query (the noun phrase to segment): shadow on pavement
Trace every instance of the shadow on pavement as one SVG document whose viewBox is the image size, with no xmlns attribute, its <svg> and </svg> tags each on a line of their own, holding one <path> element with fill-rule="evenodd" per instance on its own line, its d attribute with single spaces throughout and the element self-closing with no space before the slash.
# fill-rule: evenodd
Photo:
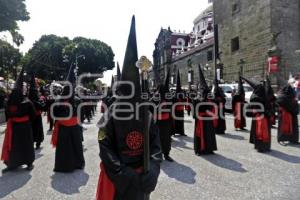
<svg viewBox="0 0 300 200">
<path fill-rule="evenodd" d="M 235 135 L 227 133 L 223 135 L 221 134 L 217 135 L 224 138 L 225 138 L 237 140 L 245 140 L 245 138 L 243 136 Z"/>
<path fill-rule="evenodd" d="M 51 184 L 52 188 L 61 193 L 69 195 L 77 193 L 80 193 L 79 188 L 86 185 L 89 179 L 89 175 L 83 171 L 82 170 L 78 170 L 72 173 L 56 173 L 51 176 L 52 182 L 51 180 Z"/>
<path fill-rule="evenodd" d="M 193 138 L 186 136 L 173 136 L 174 139 L 172 139 L 172 147 L 174 148 L 178 148 L 176 147 L 187 149 L 192 150 L 192 148 L 187 146 L 188 143 L 193 143 Z M 175 139 L 176 137 L 176 141 Z"/>
<path fill-rule="evenodd" d="M 8 195 L 17 190 L 27 184 L 28 182 L 32 177 L 28 171 L 23 171 L 25 170 L 21 168 L 11 172 L 7 172 L 6 174 L 2 174 L 2 175 L 0 178 L 0 199 L 4 198 Z"/>
<path fill-rule="evenodd" d="M 171 163 L 166 161 L 164 161 L 161 166 L 161 169 L 166 173 L 168 177 L 173 178 L 183 183 L 188 184 L 194 184 L 196 180 L 195 181 L 196 172 L 192 169 L 189 167 L 179 163 L 175 161 Z"/>
<path fill-rule="evenodd" d="M 238 172 L 243 173 L 247 172 L 247 170 L 243 168 L 241 163 L 238 162 L 231 159 L 225 157 L 219 154 L 216 154 L 212 155 L 205 155 L 200 157 L 206 160 L 219 167 L 234 171 Z"/>
<path fill-rule="evenodd" d="M 266 155 L 272 156 L 279 159 L 283 160 L 287 162 L 296 164 L 300 164 L 300 157 L 291 155 L 275 150 L 272 149 L 269 153 L 266 153 Z"/>
</svg>

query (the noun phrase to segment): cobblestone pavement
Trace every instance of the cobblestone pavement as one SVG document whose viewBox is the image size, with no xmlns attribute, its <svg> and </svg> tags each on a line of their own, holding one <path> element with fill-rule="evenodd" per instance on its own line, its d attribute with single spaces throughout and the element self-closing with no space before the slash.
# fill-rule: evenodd
<svg viewBox="0 0 300 200">
<path fill-rule="evenodd" d="M 175 159 L 174 163 L 163 162 L 161 173 L 156 191 L 152 194 L 151 199 L 156 200 L 215 200 L 219 199 L 226 200 L 251 200 L 255 199 L 266 200 L 300 200 L 300 146 L 281 146 L 276 141 L 276 129 L 272 133 L 272 151 L 266 154 L 258 153 L 248 141 L 250 132 L 234 132 L 232 117 L 227 115 L 227 134 L 223 136 L 217 136 L 218 148 L 215 155 L 197 157 L 193 151 L 193 133 L 194 125 L 191 117 L 187 117 L 185 125 L 188 137 L 173 137 L 171 156 Z M 85 170 L 67 174 L 53 173 L 54 157 L 54 150 L 50 144 L 50 135 L 47 131 L 42 150 L 36 152 L 35 168 L 30 173 L 22 169 L 8 173 L 0 176 L 0 199 L 37 200 L 59 200 L 72 199 L 87 200 L 94 199 L 95 195 L 99 172 L 99 163 L 96 122 L 100 116 L 96 116 L 92 123 L 83 125 L 88 129 L 84 132 L 85 141 L 84 141 L 86 165 Z M 0 133 L 5 129 L 5 125 L 0 125 Z M 0 134 L 0 145 L 3 141 L 3 135 Z M 45 131 L 49 127 L 45 122 Z M 1 162 L 0 169 L 5 168 Z M 246 124 L 249 130 L 250 121 Z"/>
</svg>

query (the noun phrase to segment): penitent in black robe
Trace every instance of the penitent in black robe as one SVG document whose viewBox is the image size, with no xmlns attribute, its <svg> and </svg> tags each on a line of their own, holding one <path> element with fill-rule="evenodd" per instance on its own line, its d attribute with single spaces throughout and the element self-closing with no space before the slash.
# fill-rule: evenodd
<svg viewBox="0 0 300 200">
<path fill-rule="evenodd" d="M 225 134 L 226 129 L 225 112 L 225 106 L 226 100 L 224 96 L 221 96 L 217 97 L 217 95 L 214 101 L 216 103 L 217 107 L 217 114 L 218 118 L 214 120 L 214 126 L 216 134 Z"/>
<path fill-rule="evenodd" d="M 12 144 L 11 149 L 9 153 L 9 159 L 3 162 L 7 165 L 7 167 L 11 169 L 16 168 L 22 165 L 31 165 L 34 161 L 35 157 L 33 141 L 32 126 L 31 122 L 35 117 L 35 112 L 33 104 L 26 98 L 23 102 L 18 105 L 9 105 L 6 109 L 6 117 L 8 121 L 28 117 L 28 119 L 23 122 L 12 122 Z"/>
<path fill-rule="evenodd" d="M 270 151 L 271 145 L 271 128 L 269 112 L 268 108 L 269 108 L 266 96 L 265 95 L 265 91 L 262 86 L 260 86 L 256 89 L 255 89 L 250 99 L 250 103 L 248 109 L 253 111 L 249 113 L 247 113 L 247 116 L 252 117 L 252 121 L 250 135 L 250 143 L 254 144 L 254 148 L 259 152 L 265 152 Z M 263 106 L 264 110 L 260 112 L 257 111 L 261 108 L 256 104 L 259 104 Z"/>
<path fill-rule="evenodd" d="M 293 89 L 291 87 L 288 91 L 287 87 L 286 90 L 279 95 L 277 101 L 278 106 L 279 104 L 279 112 L 278 123 L 279 121 L 278 130 L 278 134 L 277 136 L 278 142 L 284 141 L 288 141 L 292 143 L 298 143 L 299 137 L 298 120 L 297 116 L 299 113 L 299 109 L 297 101 L 296 102 L 295 97 Z"/>
<path fill-rule="evenodd" d="M 171 137 L 173 126 L 173 120 L 171 116 L 171 105 L 168 104 L 165 100 L 162 102 L 162 106 L 159 106 L 160 104 L 157 105 L 157 115 L 155 116 L 156 124 L 159 130 L 160 139 L 162 152 L 164 155 L 165 156 L 169 156 L 171 149 Z M 166 110 L 166 112 L 162 112 L 162 108 L 164 110 Z M 169 103 L 171 102 L 170 100 Z"/>
<path fill-rule="evenodd" d="M 143 135 L 144 125 L 142 120 L 116 120 L 108 113 L 106 113 L 108 117 L 105 127 L 99 129 L 99 134 L 98 138 L 99 142 L 101 163 L 101 171 L 99 179 L 97 194 L 97 200 L 106 200 L 110 199 L 119 200 L 144 200 L 144 195 L 154 190 L 160 171 L 161 154 L 160 141 L 158 130 L 154 123 L 150 123 L 149 131 L 150 139 L 150 179 L 143 183 L 142 172 L 144 155 L 143 146 Z"/>
<path fill-rule="evenodd" d="M 213 123 L 213 118 L 211 114 L 213 109 L 212 106 L 206 105 L 200 105 L 198 110 L 194 113 L 195 124 L 194 137 L 194 150 L 196 155 L 206 154 L 210 154 L 217 150 L 217 145 L 214 126 Z M 197 108 L 197 104 L 201 102 L 196 100 L 194 102 L 194 108 Z"/>
<path fill-rule="evenodd" d="M 244 115 L 245 101 L 245 95 L 243 94 L 237 94 L 233 96 L 232 101 L 232 107 L 234 118 L 234 127 L 237 129 L 244 129 L 246 126 L 246 120 Z"/>
<path fill-rule="evenodd" d="M 56 120 L 55 123 L 56 128 L 54 128 L 52 138 L 52 144 L 56 146 L 55 159 L 55 164 L 54 171 L 59 172 L 71 172 L 77 169 L 84 169 L 85 163 L 83 152 L 83 147 L 82 143 L 83 139 L 83 130 L 81 126 L 80 126 L 78 122 L 77 111 L 77 106 L 80 99 L 75 98 L 69 101 L 70 105 L 72 105 L 73 113 L 72 118 L 67 120 Z M 54 108 L 54 114 L 56 118 L 60 116 L 60 118 L 69 116 L 70 111 L 67 106 L 60 105 L 55 107 Z M 77 120 L 77 123 L 74 124 L 73 122 L 70 124 L 71 119 Z M 57 138 L 55 135 L 57 129 Z M 55 145 L 53 143 L 56 139 Z"/>
<path fill-rule="evenodd" d="M 175 115 L 177 119 L 173 119 L 173 131 L 172 135 L 178 134 L 181 135 L 185 135 L 184 124 L 184 113 L 185 105 L 181 104 L 180 104 L 175 107 Z M 185 103 L 184 98 L 179 98 L 181 97 L 174 99 L 174 103 Z"/>
</svg>

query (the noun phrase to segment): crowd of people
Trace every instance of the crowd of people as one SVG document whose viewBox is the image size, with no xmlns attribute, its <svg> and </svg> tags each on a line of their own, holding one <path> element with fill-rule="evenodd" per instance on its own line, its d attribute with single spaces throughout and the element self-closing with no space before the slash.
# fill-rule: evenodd
<svg viewBox="0 0 300 200">
<path fill-rule="evenodd" d="M 171 151 L 172 135 L 177 134 L 186 138 L 186 132 L 184 128 L 184 117 L 186 112 L 194 117 L 194 151 L 197 156 L 212 154 L 217 150 L 217 141 L 216 134 L 226 134 L 226 119 L 224 113 L 224 107 L 226 100 L 223 90 L 219 86 L 217 77 L 214 81 L 213 88 L 209 88 L 201 68 L 199 65 L 199 85 L 197 91 L 183 91 L 178 70 L 176 90 L 170 91 L 170 71 L 168 71 L 164 81 L 155 91 L 151 93 L 146 80 L 141 80 L 139 70 L 136 66 L 138 59 L 135 25 L 135 18 L 133 17 L 126 50 L 122 71 L 118 67 L 116 80 L 113 80 L 106 96 L 102 100 L 101 110 L 97 111 L 97 98 L 89 98 L 94 94 L 83 88 L 77 90 L 74 66 L 70 68 L 67 79 L 71 84 L 52 90 L 45 88 L 39 90 L 33 74 L 31 78 L 29 90 L 25 90 L 23 86 L 24 79 L 22 70 L 8 99 L 6 107 L 7 124 L 1 157 L 7 167 L 2 173 L 13 170 L 23 165 L 27 165 L 27 170 L 32 170 L 35 157 L 34 148 L 39 149 L 44 139 L 44 130 L 42 122 L 42 113 L 46 111 L 49 124 L 49 129 L 52 133 L 51 143 L 55 148 L 55 155 L 54 172 L 70 172 L 77 169 L 84 169 L 85 163 L 83 148 L 83 128 L 80 123 L 86 120 L 90 122 L 96 112 L 102 112 L 101 118 L 98 123 L 99 128 L 98 139 L 100 154 L 100 172 L 96 198 L 100 200 L 126 199 L 135 200 L 142 200 L 155 189 L 160 171 L 160 163 L 164 160 L 172 163 Z M 244 131 L 246 127 L 246 117 L 252 118 L 249 142 L 260 152 L 268 152 L 271 148 L 271 127 L 278 121 L 278 141 L 284 145 L 290 143 L 297 144 L 299 139 L 298 121 L 297 116 L 299 112 L 295 90 L 288 84 L 280 89 L 276 97 L 267 76 L 263 82 L 258 82 L 239 76 L 238 88 L 233 97 L 232 104 L 234 120 L 234 128 L 239 131 Z M 245 102 L 245 94 L 243 82 L 247 82 L 254 90 L 249 102 Z M 132 106 L 133 110 L 128 111 L 128 104 L 141 106 Z M 121 82 L 128 81 L 132 83 L 134 87 Z"/>
</svg>

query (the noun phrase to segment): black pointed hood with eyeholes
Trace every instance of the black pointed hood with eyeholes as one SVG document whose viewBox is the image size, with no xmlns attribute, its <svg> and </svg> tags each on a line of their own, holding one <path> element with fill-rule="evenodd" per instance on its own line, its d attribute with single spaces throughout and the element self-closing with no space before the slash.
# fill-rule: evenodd
<svg viewBox="0 0 300 200">
<path fill-rule="evenodd" d="M 139 70 L 136 66 L 136 62 L 138 61 L 137 42 L 136 38 L 135 17 L 134 15 L 132 18 L 130 32 L 129 34 L 127 46 L 124 60 L 123 65 L 121 77 L 121 81 L 128 81 L 134 84 L 134 88 L 132 88 L 128 85 L 123 83 L 119 86 L 118 91 L 122 96 L 127 96 L 134 92 L 134 97 L 132 98 L 136 100 L 140 99 L 141 95 L 141 90 L 140 79 Z M 132 92 L 132 89 L 134 89 L 134 91 Z"/>
<path fill-rule="evenodd" d="M 250 85 L 254 90 L 250 98 L 250 102 L 254 102 L 266 104 L 268 100 L 266 93 L 266 92 L 265 88 L 263 84 L 252 81 L 246 78 L 242 77 L 242 79 Z"/>
<path fill-rule="evenodd" d="M 24 99 L 23 90 L 24 74 L 24 69 L 23 67 L 16 81 L 13 89 L 11 93 L 8 98 L 8 105 L 17 105 L 21 103 Z"/>
<path fill-rule="evenodd" d="M 37 86 L 35 77 L 33 73 L 31 74 L 30 85 L 29 92 L 28 96 L 31 101 L 38 101 L 39 99 L 38 89 Z"/>
<path fill-rule="evenodd" d="M 180 72 L 178 68 L 177 77 L 177 78 L 176 82 L 177 80 L 176 85 L 176 92 L 177 94 L 182 92 L 181 81 L 180 76 Z"/>
<path fill-rule="evenodd" d="M 216 99 L 217 98 L 225 98 L 225 95 L 223 91 L 219 86 L 219 81 L 218 81 L 216 72 L 215 71 L 214 85 L 213 89 L 213 93 Z"/>
<path fill-rule="evenodd" d="M 159 88 L 159 92 L 161 96 L 161 99 L 164 100 L 166 99 L 166 94 L 169 93 L 169 89 L 170 75 L 170 70 L 168 67 L 167 73 L 164 80 L 164 84 L 160 85 Z"/>
<path fill-rule="evenodd" d="M 121 72 L 120 67 L 118 62 L 117 65 L 117 81 L 120 81 L 121 79 Z"/>
<path fill-rule="evenodd" d="M 209 95 L 210 90 L 205 79 L 203 72 L 201 68 L 201 65 L 198 65 L 199 73 L 199 92 L 201 96 L 202 100 L 208 99 L 207 98 L 208 93 Z"/>
<path fill-rule="evenodd" d="M 242 78 L 239 72 L 239 77 L 238 86 L 237 90 L 236 95 L 244 95 L 245 93 L 244 87 L 243 84 Z"/>
</svg>

